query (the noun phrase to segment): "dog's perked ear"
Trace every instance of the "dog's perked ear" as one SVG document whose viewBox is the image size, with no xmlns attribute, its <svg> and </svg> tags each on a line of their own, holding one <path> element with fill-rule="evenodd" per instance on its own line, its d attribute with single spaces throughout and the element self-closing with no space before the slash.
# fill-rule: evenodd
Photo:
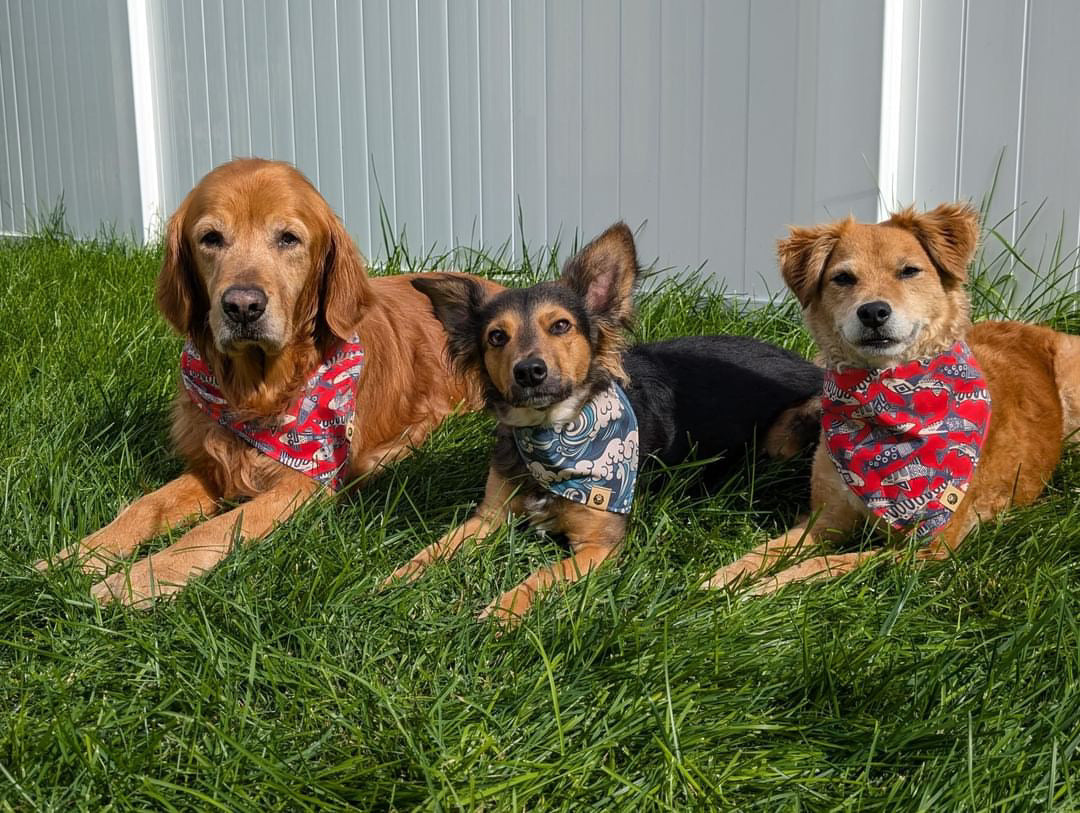
<svg viewBox="0 0 1080 813">
<path fill-rule="evenodd" d="M 630 328 L 633 315 L 633 294 L 639 271 L 633 234 L 624 222 L 618 222 L 610 227 L 565 263 L 561 277 L 562 281 L 583 298 L 588 309 L 593 315 L 613 321 L 623 327 Z"/>
<path fill-rule="evenodd" d="M 912 206 L 892 215 L 886 223 L 908 230 L 917 238 L 941 275 L 944 283 L 964 284 L 967 279 L 969 266 L 977 248 L 979 233 L 979 214 L 971 205 L 966 203 L 945 203 L 925 213 L 917 213 Z"/>
<path fill-rule="evenodd" d="M 447 349 L 453 366 L 461 372 L 482 366 L 483 361 L 477 320 L 485 298 L 484 290 L 480 284 L 471 278 L 451 273 L 421 275 L 411 281 L 411 285 L 430 300 L 434 314 L 442 324 L 447 334 Z"/>
<path fill-rule="evenodd" d="M 804 308 L 810 303 L 817 289 L 829 258 L 844 230 L 854 221 L 850 218 L 809 228 L 791 227 L 789 237 L 777 241 L 777 255 L 783 279 Z"/>
<path fill-rule="evenodd" d="M 324 254 L 319 302 L 319 313 L 322 320 L 334 335 L 342 339 L 349 339 L 353 336 L 366 308 L 372 300 L 372 290 L 363 258 L 338 217 L 330 211 L 327 224 L 328 244 Z"/>
<path fill-rule="evenodd" d="M 198 280 L 192 257 L 184 235 L 184 226 L 190 195 L 170 218 L 166 226 L 163 264 L 156 281 L 155 300 L 158 308 L 170 325 L 180 334 L 188 335 L 207 309 L 206 297 Z"/>
</svg>

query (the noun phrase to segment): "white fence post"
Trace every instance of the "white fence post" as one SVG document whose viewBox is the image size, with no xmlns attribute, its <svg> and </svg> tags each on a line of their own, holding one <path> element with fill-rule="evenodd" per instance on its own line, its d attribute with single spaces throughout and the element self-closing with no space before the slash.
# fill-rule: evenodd
<svg viewBox="0 0 1080 813">
<path fill-rule="evenodd" d="M 878 169 L 878 219 L 883 220 L 896 208 L 898 200 L 897 188 L 899 165 L 901 116 L 904 20 L 904 0 L 885 0 L 884 11 L 882 59 L 881 117 Z"/>
<path fill-rule="evenodd" d="M 127 8 L 138 166 L 140 209 L 142 221 L 142 236 L 145 242 L 153 239 L 164 213 L 160 187 L 159 142 L 158 124 L 155 113 L 155 85 L 151 51 L 152 47 L 148 4 L 151 0 L 127 0 Z"/>
</svg>

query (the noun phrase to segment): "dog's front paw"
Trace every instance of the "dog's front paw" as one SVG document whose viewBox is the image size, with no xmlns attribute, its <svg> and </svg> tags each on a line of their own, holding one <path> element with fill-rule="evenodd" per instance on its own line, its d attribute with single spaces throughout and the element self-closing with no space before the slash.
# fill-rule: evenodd
<svg viewBox="0 0 1080 813">
<path fill-rule="evenodd" d="M 536 591 L 526 586 L 519 586 L 504 593 L 490 603 L 478 614 L 477 619 L 483 621 L 490 618 L 506 630 L 514 628 L 530 608 Z"/>
<path fill-rule="evenodd" d="M 102 605 L 114 602 L 143 609 L 150 608 L 154 599 L 168 597 L 178 592 L 183 586 L 182 580 L 172 581 L 163 573 L 156 573 L 148 558 L 134 564 L 130 569 L 117 572 L 94 585 L 91 590 L 92 597 Z"/>
<path fill-rule="evenodd" d="M 757 567 L 753 564 L 740 559 L 728 566 L 718 569 L 713 576 L 703 583 L 699 589 L 707 590 L 728 588 L 738 583 L 745 583 L 752 579 L 757 571 Z"/>
<path fill-rule="evenodd" d="M 424 559 L 418 555 L 405 564 L 399 567 L 395 570 L 387 577 L 380 582 L 379 587 L 381 589 L 389 587 L 396 584 L 407 584 L 415 581 L 419 578 L 430 563 L 429 559 Z"/>
<path fill-rule="evenodd" d="M 116 559 L 93 547 L 88 547 L 84 541 L 67 547 L 50 557 L 39 560 L 33 565 L 39 573 L 72 560 L 75 560 L 82 571 L 88 575 L 97 576 L 103 576 Z"/>
</svg>

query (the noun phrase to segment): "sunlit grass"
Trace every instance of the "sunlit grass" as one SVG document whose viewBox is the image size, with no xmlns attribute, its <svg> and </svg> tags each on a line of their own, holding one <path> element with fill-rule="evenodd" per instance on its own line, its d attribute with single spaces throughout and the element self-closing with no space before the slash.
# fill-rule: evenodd
<svg viewBox="0 0 1080 813">
<path fill-rule="evenodd" d="M 260 544 L 239 551 L 171 603 L 147 612 L 98 608 L 88 600 L 89 579 L 69 568 L 37 575 L 30 563 L 109 521 L 123 504 L 180 472 L 167 444 L 167 413 L 180 345 L 152 310 L 151 285 L 161 254 L 113 240 L 77 244 L 51 223 L 33 238 L 0 242 L 0 800 L 10 809 L 140 808 L 251 809 L 330 807 L 509 809 L 1072 809 L 1080 727 L 1078 597 L 1080 585 L 1080 458 L 1070 456 L 1038 504 L 981 529 L 952 561 L 933 567 L 872 566 L 841 580 L 751 601 L 695 589 L 700 579 L 790 521 L 807 502 L 806 464 L 747 464 L 707 497 L 690 467 L 644 491 L 634 513 L 627 549 L 617 564 L 540 603 L 518 632 L 499 638 L 473 617 L 487 601 L 560 553 L 559 544 L 525 528 L 507 529 L 492 544 L 436 567 L 417 586 L 379 592 L 377 581 L 469 511 L 482 489 L 493 424 L 480 414 L 453 419 L 417 454 L 350 500 L 310 506 Z M 651 286 L 642 299 L 639 339 L 722 331 L 752 334 L 809 354 L 812 347 L 790 299 L 751 309 L 691 275 Z M 993 233 L 986 235 L 975 292 L 980 315 L 1018 315 L 1078 329 L 1076 299 L 1049 288 L 1076 272 L 1073 254 L 1026 262 Z M 383 271 L 453 264 L 520 283 L 554 274 L 552 251 L 533 252 L 528 263 L 508 269 L 508 253 L 415 257 L 399 242 Z M 1018 287 L 1005 274 L 1019 268 L 1025 276 Z"/>
</svg>

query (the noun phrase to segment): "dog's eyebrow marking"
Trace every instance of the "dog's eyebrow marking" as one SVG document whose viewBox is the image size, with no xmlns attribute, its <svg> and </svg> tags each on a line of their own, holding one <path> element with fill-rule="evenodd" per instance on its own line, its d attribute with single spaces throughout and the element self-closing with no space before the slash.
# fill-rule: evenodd
<svg viewBox="0 0 1080 813">
<path fill-rule="evenodd" d="M 552 323 L 560 319 L 564 319 L 573 322 L 574 320 L 573 315 L 565 308 L 557 304 L 551 304 L 553 305 L 535 310 L 536 321 L 541 329 L 545 329 L 545 323 Z"/>
<path fill-rule="evenodd" d="M 844 272 L 851 273 L 854 269 L 854 264 L 848 260 L 844 260 L 831 267 L 829 272 Z"/>
<path fill-rule="evenodd" d="M 216 230 L 220 231 L 225 229 L 225 224 L 223 219 L 216 215 L 212 214 L 207 214 L 198 218 L 195 222 L 193 227 L 193 231 L 198 232 L 206 230 Z"/>
</svg>

